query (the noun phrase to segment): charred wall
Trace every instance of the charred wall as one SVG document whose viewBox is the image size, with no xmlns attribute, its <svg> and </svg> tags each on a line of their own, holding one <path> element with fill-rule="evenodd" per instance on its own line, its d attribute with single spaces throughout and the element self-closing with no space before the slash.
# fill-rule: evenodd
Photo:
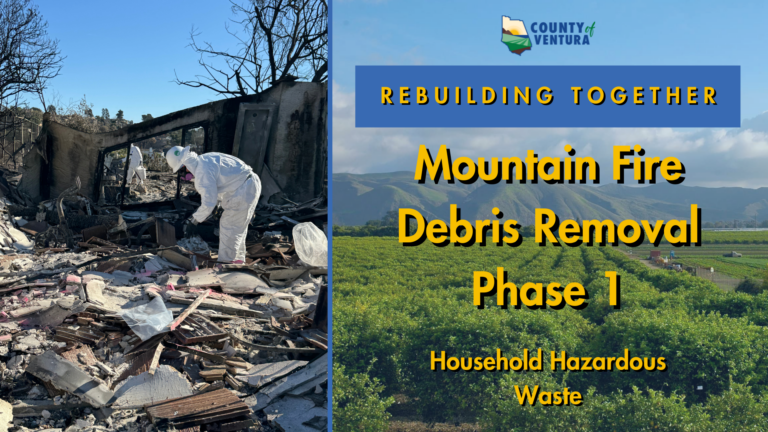
<svg viewBox="0 0 768 432">
<path fill-rule="evenodd" d="M 291 197 L 296 200 L 307 200 L 322 194 L 327 173 L 327 88 L 310 88 L 300 85 L 285 85 L 281 90 L 277 119 L 273 124 L 274 129 L 266 155 L 266 162 L 286 196 Z M 323 142 L 322 146 L 313 146 L 318 142 Z M 311 147 L 315 151 L 306 151 Z"/>
</svg>

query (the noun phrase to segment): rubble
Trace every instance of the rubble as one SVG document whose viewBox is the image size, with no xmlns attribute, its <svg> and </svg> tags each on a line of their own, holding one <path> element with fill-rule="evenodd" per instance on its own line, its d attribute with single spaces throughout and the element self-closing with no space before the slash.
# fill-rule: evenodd
<svg viewBox="0 0 768 432">
<path fill-rule="evenodd" d="M 269 421 L 277 426 L 280 430 L 288 432 L 322 430 L 327 423 L 327 407 L 322 406 L 318 407 L 314 400 L 304 397 L 287 396 L 272 404 L 265 408 L 264 411 Z"/>
<path fill-rule="evenodd" d="M 139 375 L 128 378 L 115 392 L 110 405 L 113 409 L 132 409 L 141 408 L 159 402 L 183 396 L 192 396 L 191 383 L 184 376 L 171 366 L 161 364 L 153 375 L 148 371 L 144 372 Z"/>
<path fill-rule="evenodd" d="M 281 377 L 286 375 L 298 368 L 306 366 L 309 362 L 293 360 L 284 362 L 270 363 L 255 366 L 236 378 L 255 387 L 262 387 Z"/>
<path fill-rule="evenodd" d="M 52 351 L 46 351 L 43 355 L 34 356 L 27 367 L 26 372 L 38 378 L 43 382 L 49 383 L 56 388 L 74 394 L 84 401 L 97 408 L 106 405 L 114 394 L 104 384 L 100 383 L 79 367 L 63 358 Z"/>
<path fill-rule="evenodd" d="M 4 400 L 0 399 L 0 432 L 7 432 L 9 427 L 13 420 L 14 414 L 12 405 Z"/>
<path fill-rule="evenodd" d="M 249 428 L 254 422 L 249 417 L 251 412 L 246 404 L 230 390 L 224 389 L 217 390 L 193 396 L 174 399 L 147 407 L 147 412 L 154 425 L 163 430 L 169 427 L 173 427 L 177 429 L 183 429 L 203 425 L 207 425 L 214 422 L 221 422 L 221 431 L 231 431 Z"/>
<path fill-rule="evenodd" d="M 0 392 L 0 432 L 11 424 L 23 429 L 80 430 L 242 430 L 261 425 L 264 430 L 315 430 L 325 428 L 327 373 L 326 297 L 327 269 L 301 260 L 290 235 L 297 222 L 323 213 L 318 200 L 306 205 L 261 206 L 248 234 L 246 264 L 229 264 L 217 262 L 216 241 L 206 242 L 206 234 L 177 239 L 181 223 L 191 212 L 189 208 L 121 211 L 117 208 L 100 207 L 70 187 L 57 198 L 29 210 L 29 202 L 17 200 L 18 190 L 0 198 Z"/>
<path fill-rule="evenodd" d="M 251 405 L 251 408 L 257 411 L 265 408 L 269 405 L 271 401 L 285 394 L 293 391 L 293 394 L 302 394 L 310 391 L 314 391 L 315 387 L 327 381 L 327 355 L 323 355 L 308 366 L 297 373 L 291 374 L 261 389 L 256 395 L 250 396 L 251 400 L 255 400 L 255 404 Z"/>
</svg>

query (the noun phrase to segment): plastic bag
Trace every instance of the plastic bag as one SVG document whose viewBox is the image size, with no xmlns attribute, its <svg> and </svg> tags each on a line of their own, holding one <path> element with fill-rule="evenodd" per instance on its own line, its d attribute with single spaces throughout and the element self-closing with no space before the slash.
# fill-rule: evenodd
<svg viewBox="0 0 768 432">
<path fill-rule="evenodd" d="M 167 309 L 162 298 L 158 296 L 148 303 L 125 311 L 122 315 L 122 317 L 134 333 L 144 341 L 164 331 L 173 321 L 173 317 L 172 312 Z"/>
<path fill-rule="evenodd" d="M 294 246 L 299 257 L 302 261 L 313 266 L 327 266 L 327 257 L 328 247 L 327 238 L 323 232 L 316 226 L 312 223 L 306 222 L 295 225 L 293 229 Z"/>
</svg>

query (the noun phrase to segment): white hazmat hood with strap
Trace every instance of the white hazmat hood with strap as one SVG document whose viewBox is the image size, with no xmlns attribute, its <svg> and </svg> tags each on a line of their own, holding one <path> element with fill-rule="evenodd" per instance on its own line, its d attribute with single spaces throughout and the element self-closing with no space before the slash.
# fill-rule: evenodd
<svg viewBox="0 0 768 432">
<path fill-rule="evenodd" d="M 174 173 L 178 171 L 183 165 L 182 163 L 182 159 L 189 154 L 190 150 L 189 146 L 185 148 L 179 146 L 175 146 L 170 148 L 166 154 L 166 160 L 169 165 L 172 169 Z"/>
</svg>

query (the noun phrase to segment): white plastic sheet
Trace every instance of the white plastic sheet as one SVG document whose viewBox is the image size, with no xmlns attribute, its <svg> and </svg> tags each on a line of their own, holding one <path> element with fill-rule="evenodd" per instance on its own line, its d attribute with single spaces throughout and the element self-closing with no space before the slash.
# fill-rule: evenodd
<svg viewBox="0 0 768 432">
<path fill-rule="evenodd" d="M 293 229 L 294 246 L 299 257 L 302 261 L 313 266 L 327 266 L 327 257 L 328 247 L 327 238 L 323 231 L 312 223 L 306 222 L 295 225 Z"/>
<path fill-rule="evenodd" d="M 125 321 L 134 332 L 137 335 L 144 341 L 164 331 L 173 321 L 173 317 L 172 312 L 167 309 L 162 298 L 158 296 L 148 303 L 125 311 L 122 316 Z"/>
</svg>

